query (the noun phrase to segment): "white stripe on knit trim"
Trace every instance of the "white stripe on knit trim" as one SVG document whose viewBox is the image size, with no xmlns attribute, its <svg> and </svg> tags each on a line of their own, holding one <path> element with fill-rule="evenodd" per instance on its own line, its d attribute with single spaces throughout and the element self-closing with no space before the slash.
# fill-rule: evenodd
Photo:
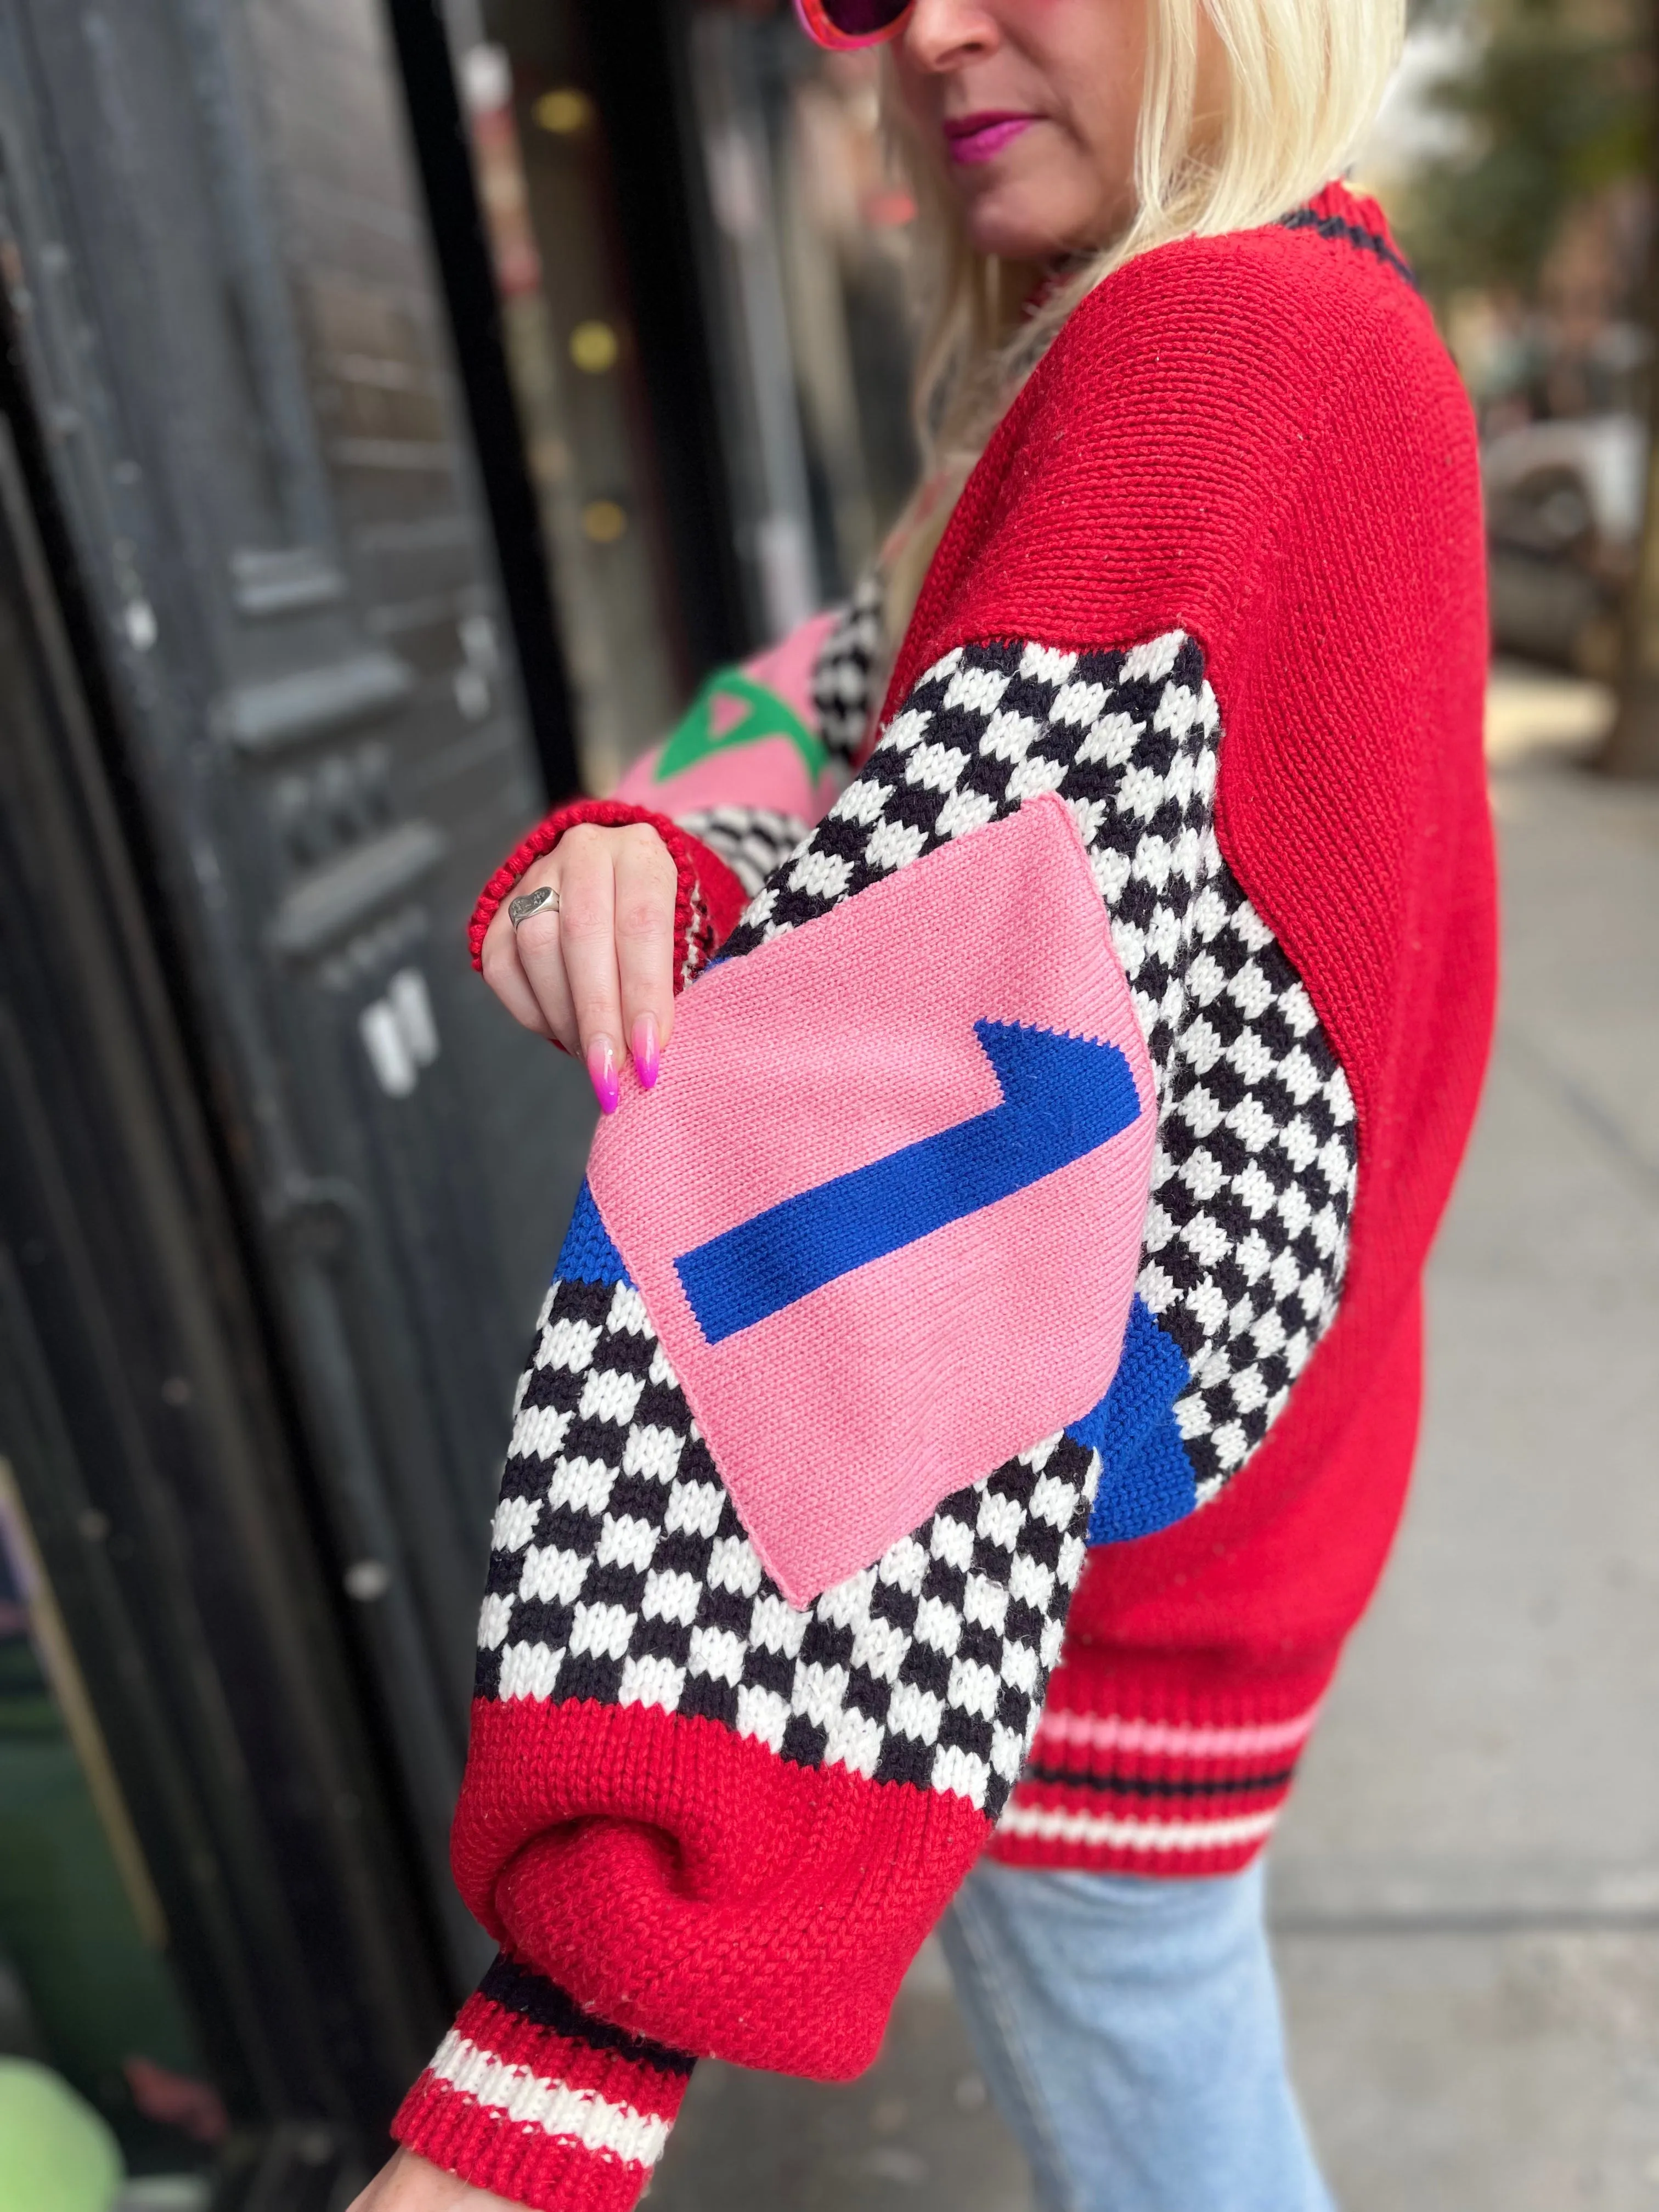
<svg viewBox="0 0 1659 2212">
<path fill-rule="evenodd" d="M 997 1826 L 1000 1833 L 1042 1840 L 1152 1852 L 1191 1852 L 1232 1847 L 1260 1840 L 1269 1833 L 1277 1817 L 1277 1810 L 1206 1822 L 1158 1823 L 1104 1816 L 1058 1808 L 1026 1805 L 1017 1801 L 1010 1802 Z"/>
<path fill-rule="evenodd" d="M 1232 1728 L 1189 1727 L 1134 1719 L 1059 1711 L 1044 1711 L 1036 1739 L 1080 1743 L 1099 1749 L 1115 1749 L 1181 1758 L 1204 1759 L 1255 1755 L 1291 1747 L 1310 1734 L 1323 1699 L 1301 1715 L 1285 1722 Z"/>
<path fill-rule="evenodd" d="M 608 2101 L 595 2090 L 578 2087 L 534 2075 L 526 2067 L 504 2062 L 452 2028 L 431 2063 L 431 2073 L 459 2093 L 471 2096 L 482 2106 L 501 2110 L 514 2121 L 535 2126 L 551 2136 L 571 2139 L 590 2151 L 611 2153 L 625 2161 L 649 2167 L 659 2161 L 671 2129 L 670 2120 Z"/>
</svg>

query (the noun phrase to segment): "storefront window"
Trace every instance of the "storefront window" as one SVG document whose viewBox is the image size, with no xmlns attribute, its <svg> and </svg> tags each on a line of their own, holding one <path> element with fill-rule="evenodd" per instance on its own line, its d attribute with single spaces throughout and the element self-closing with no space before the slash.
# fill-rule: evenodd
<svg viewBox="0 0 1659 2212">
<path fill-rule="evenodd" d="M 742 511 L 768 633 L 775 635 L 851 587 L 876 552 L 913 483 L 917 458 L 908 412 L 914 313 L 907 247 L 914 206 L 895 181 L 881 137 L 878 58 L 872 52 L 828 54 L 801 36 L 789 8 L 698 9 L 690 27 L 693 91 L 719 243 L 714 313 L 726 345 L 728 432 L 743 487 Z"/>
<path fill-rule="evenodd" d="M 881 139 L 876 56 L 825 54 L 801 35 L 790 9 L 765 1 L 647 10 L 639 37 L 661 42 L 661 70 L 641 71 L 639 88 L 665 83 L 673 94 L 652 118 L 653 192 L 693 208 L 697 336 L 711 378 L 726 545 L 687 544 L 665 507 L 678 453 L 665 453 L 648 386 L 678 364 L 641 358 L 640 270 L 630 264 L 614 199 L 614 157 L 589 70 L 582 8 L 555 0 L 451 1 L 451 19 L 526 453 L 554 569 L 558 620 L 578 706 L 586 781 L 601 793 L 664 731 L 703 669 L 685 617 L 689 567 L 731 565 L 742 605 L 738 628 L 751 646 L 769 641 L 853 588 L 911 488 L 917 457 L 908 416 L 914 313 L 907 246 L 913 206 L 892 178 Z"/>
<path fill-rule="evenodd" d="M 482 40 L 462 50 L 460 70 L 528 464 L 556 581 L 556 618 L 577 704 L 585 781 L 602 793 L 670 720 L 684 679 L 674 648 L 672 587 L 661 542 L 633 333 L 605 233 L 599 122 L 592 98 L 570 77 L 555 9 L 534 27 L 535 48 L 514 59 L 501 44 Z"/>
</svg>

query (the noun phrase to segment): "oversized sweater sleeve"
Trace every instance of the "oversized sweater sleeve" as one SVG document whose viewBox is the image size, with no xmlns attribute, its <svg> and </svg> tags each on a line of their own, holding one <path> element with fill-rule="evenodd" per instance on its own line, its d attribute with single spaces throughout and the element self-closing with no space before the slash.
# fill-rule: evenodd
<svg viewBox="0 0 1659 2212">
<path fill-rule="evenodd" d="M 878 743 L 823 819 L 775 869 L 687 999 L 656 1090 L 632 1087 L 599 1139 L 523 1382 L 496 1518 L 455 1873 L 505 1957 L 405 2106 L 404 2139 L 531 2205 L 629 2205 L 647 2180 L 694 2054 L 835 2078 L 869 2061 L 904 1964 L 995 1822 L 1025 1844 L 1110 1832 L 1112 1808 L 1070 1771 L 1011 1801 L 1087 1547 L 1159 1638 L 1174 1559 L 1206 1593 L 1177 1622 L 1190 1642 L 1228 1624 L 1204 1609 L 1259 1565 L 1271 1600 L 1287 1577 L 1276 1512 L 1298 1512 L 1357 1396 L 1399 1383 L 1396 1346 L 1472 1103 L 1486 1018 L 1491 921 L 1478 743 L 1482 649 L 1478 485 L 1467 405 L 1374 212 L 1335 190 L 1281 225 L 1142 256 L 1079 307 L 1000 426 L 958 506 L 902 647 Z M 1252 1617 L 1265 1664 L 1297 1616 L 1267 1602 Z M 1213 1536 L 1173 1525 L 1217 1498 Z"/>
<path fill-rule="evenodd" d="M 875 703 L 873 694 L 881 641 L 882 585 L 873 569 L 846 605 L 806 622 L 776 645 L 739 666 L 719 670 L 705 681 L 676 728 L 630 769 L 614 793 L 604 799 L 579 799 L 557 809 L 528 833 L 487 883 L 475 908 L 469 933 L 475 966 L 479 964 L 483 939 L 502 902 L 535 860 L 552 851 L 568 830 L 584 822 L 610 827 L 641 822 L 658 830 L 676 863 L 675 988 L 683 988 L 729 933 L 745 902 L 822 817 L 861 749 Z"/>
<path fill-rule="evenodd" d="M 1078 653 L 1004 638 L 952 647 L 919 677 L 861 771 L 751 904 L 720 959 L 689 994 L 656 1091 L 630 1087 L 597 1146 L 520 1389 L 483 1612 L 472 1741 L 453 1845 L 459 1887 L 504 1954 L 399 2114 L 401 2139 L 469 2179 L 542 2208 L 631 2205 L 659 2155 L 695 2055 L 837 2079 L 871 2062 L 903 1969 L 1001 1814 L 1029 1747 L 1087 1543 L 1133 1538 L 1178 1520 L 1247 1456 L 1335 1307 L 1354 1172 L 1340 1071 L 1326 1064 L 1310 1008 L 1219 860 L 1212 829 L 1218 718 L 1198 647 L 1182 633 Z M 1251 1334 L 1210 1293 L 1216 1237 L 1239 1242 Z M 1191 1114 L 1200 1139 L 1166 1151 L 1171 1098 Z"/>
</svg>

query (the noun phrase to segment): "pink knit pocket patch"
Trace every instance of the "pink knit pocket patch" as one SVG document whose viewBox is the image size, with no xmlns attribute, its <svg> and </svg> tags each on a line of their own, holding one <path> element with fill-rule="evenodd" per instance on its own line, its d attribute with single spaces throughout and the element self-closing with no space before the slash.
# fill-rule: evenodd
<svg viewBox="0 0 1659 2212">
<path fill-rule="evenodd" d="M 1127 986 L 1078 833 L 1062 801 L 1048 795 L 922 859 L 801 927 L 707 974 L 683 997 L 656 1090 L 628 1089 L 592 1148 L 589 1183 L 760 1559 L 797 1606 L 872 1564 L 949 1496 L 1097 1406 L 1115 1373 L 1139 1260 L 1156 1121 L 1152 1073 Z"/>
</svg>

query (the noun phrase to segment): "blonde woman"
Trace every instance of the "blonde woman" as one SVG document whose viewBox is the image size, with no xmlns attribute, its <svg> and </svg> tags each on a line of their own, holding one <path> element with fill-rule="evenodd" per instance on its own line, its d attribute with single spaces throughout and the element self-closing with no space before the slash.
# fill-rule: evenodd
<svg viewBox="0 0 1659 2212">
<path fill-rule="evenodd" d="M 902 1972 L 939 1916 L 963 2006 L 1044 2205 L 1114 2212 L 1310 2212 L 1329 2206 L 1291 2097 L 1261 1918 L 1261 1850 L 1398 1518 L 1417 1425 L 1420 1269 L 1472 1119 L 1492 1019 L 1494 894 L 1479 740 L 1486 637 L 1474 439 L 1462 395 L 1378 210 L 1331 181 L 1370 115 L 1397 47 L 1400 0 L 799 0 L 807 29 L 827 44 L 885 41 L 890 97 L 939 278 L 923 398 L 933 465 L 884 568 L 853 605 L 714 683 L 614 800 L 569 807 L 536 830 L 486 890 L 473 931 L 485 978 L 521 1023 L 586 1058 L 605 1115 L 524 1382 L 497 1513 L 455 1872 L 501 1954 L 399 2113 L 400 2154 L 362 2201 L 381 2212 L 509 2204 L 626 2210 L 647 2183 L 698 2056 L 836 2079 L 870 2063 Z"/>
</svg>

